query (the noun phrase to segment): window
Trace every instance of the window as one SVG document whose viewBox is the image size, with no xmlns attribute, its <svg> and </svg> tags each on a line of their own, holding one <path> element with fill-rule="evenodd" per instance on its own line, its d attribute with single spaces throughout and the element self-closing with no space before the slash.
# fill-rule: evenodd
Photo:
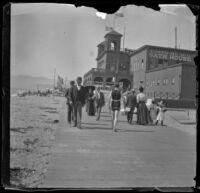
<svg viewBox="0 0 200 193">
<path fill-rule="evenodd" d="M 167 84 L 166 83 L 166 79 L 163 79 L 163 85 Z"/>
<path fill-rule="evenodd" d="M 175 78 L 172 78 L 172 85 L 176 84 L 175 83 Z"/>
<path fill-rule="evenodd" d="M 157 80 L 157 85 L 160 85 L 160 80 Z"/>
<path fill-rule="evenodd" d="M 163 59 L 159 59 L 158 62 L 158 64 L 163 64 Z"/>
<path fill-rule="evenodd" d="M 112 50 L 116 50 L 116 42 L 112 41 L 110 44 L 111 51 Z"/>
<path fill-rule="evenodd" d="M 170 80 L 166 79 L 166 85 L 170 82 L 168 81 Z"/>
<path fill-rule="evenodd" d="M 144 60 L 142 58 L 141 67 L 142 71 L 144 68 Z"/>
</svg>

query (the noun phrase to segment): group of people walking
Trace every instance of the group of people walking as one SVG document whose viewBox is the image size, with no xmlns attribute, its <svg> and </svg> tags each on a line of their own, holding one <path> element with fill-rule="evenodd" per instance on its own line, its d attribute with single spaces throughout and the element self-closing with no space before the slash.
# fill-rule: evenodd
<svg viewBox="0 0 200 193">
<path fill-rule="evenodd" d="M 117 131 L 116 128 L 118 117 L 121 107 L 121 98 L 123 98 L 124 109 L 127 115 L 127 120 L 129 124 L 132 124 L 133 116 L 134 112 L 137 116 L 137 121 L 135 122 L 139 125 L 144 125 L 153 124 L 157 125 L 159 122 L 163 127 L 164 115 L 164 114 L 166 110 L 162 101 L 160 101 L 157 105 L 153 99 L 152 102 L 148 110 L 146 103 L 147 101 L 147 96 L 143 93 L 144 89 L 143 87 L 139 87 L 139 92 L 137 95 L 134 89 L 129 88 L 126 94 L 124 96 L 121 92 L 119 88 L 119 84 L 116 84 L 114 89 L 111 93 L 109 99 L 109 108 L 113 111 L 112 118 L 112 127 L 114 131 Z"/>
<path fill-rule="evenodd" d="M 124 104 L 124 108 L 127 115 L 127 120 L 129 124 L 132 124 L 134 112 L 137 116 L 137 121 L 135 122 L 139 125 L 144 125 L 153 124 L 157 125 L 159 121 L 163 125 L 164 118 L 164 114 L 166 110 L 164 106 L 162 101 L 157 104 L 153 101 L 148 110 L 146 104 L 147 98 L 143 91 L 144 91 L 143 87 L 139 87 L 139 92 L 137 95 L 134 89 L 128 89 L 126 96 L 122 93 L 117 82 L 114 87 L 110 93 L 109 98 L 108 104 L 109 108 L 112 113 L 112 127 L 113 131 L 117 131 L 116 128 L 118 120 L 118 116 L 121 108 L 121 100 L 123 99 Z M 76 78 L 76 85 L 74 81 L 70 81 L 70 87 L 67 91 L 66 94 L 68 110 L 68 122 L 70 125 L 73 120 L 74 124 L 73 127 L 81 128 L 82 108 L 86 103 L 86 111 L 89 116 L 96 116 L 96 121 L 100 120 L 101 111 L 103 106 L 105 106 L 105 99 L 104 94 L 98 86 L 94 91 L 91 86 L 87 92 L 86 88 L 81 85 L 82 81 L 81 77 Z"/>
<path fill-rule="evenodd" d="M 70 87 L 66 92 L 65 97 L 67 98 L 67 102 L 66 103 L 68 107 L 68 113 L 67 111 L 68 117 L 67 115 L 68 123 L 71 124 L 73 120 L 74 124 L 73 127 L 77 127 L 77 128 L 81 129 L 82 109 L 85 105 L 86 103 L 86 111 L 89 116 L 94 116 L 97 112 L 97 116 L 96 121 L 100 120 L 100 116 L 102 108 L 105 104 L 105 98 L 103 92 L 101 92 L 100 87 L 99 87 L 95 89 L 97 90 L 93 91 L 91 86 L 88 92 L 85 87 L 81 85 L 82 81 L 82 77 L 78 77 L 76 80 L 76 85 L 74 81 L 70 81 Z"/>
<path fill-rule="evenodd" d="M 90 116 L 95 116 L 96 112 L 97 113 L 97 117 L 96 119 L 97 121 L 101 119 L 100 118 L 102 108 L 105 104 L 105 99 L 103 91 L 102 93 L 100 87 L 97 87 L 94 91 L 91 86 L 90 88 L 89 86 L 89 91 L 86 95 L 86 111 L 89 117 Z"/>
</svg>

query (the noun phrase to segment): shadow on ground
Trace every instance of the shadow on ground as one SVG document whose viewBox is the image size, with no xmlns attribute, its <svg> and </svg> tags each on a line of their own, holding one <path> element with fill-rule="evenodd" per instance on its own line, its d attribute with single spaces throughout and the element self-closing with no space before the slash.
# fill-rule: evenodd
<svg viewBox="0 0 200 193">
<path fill-rule="evenodd" d="M 87 127 L 85 126 L 81 128 L 84 130 L 112 130 L 112 128 L 110 127 Z"/>
</svg>

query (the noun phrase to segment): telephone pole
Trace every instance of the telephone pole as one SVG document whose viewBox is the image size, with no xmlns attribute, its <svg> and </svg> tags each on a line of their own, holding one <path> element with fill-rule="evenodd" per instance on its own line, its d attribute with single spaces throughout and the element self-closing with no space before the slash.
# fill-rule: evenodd
<svg viewBox="0 0 200 193">
<path fill-rule="evenodd" d="M 175 27 L 175 49 L 177 49 L 177 27 Z"/>
</svg>

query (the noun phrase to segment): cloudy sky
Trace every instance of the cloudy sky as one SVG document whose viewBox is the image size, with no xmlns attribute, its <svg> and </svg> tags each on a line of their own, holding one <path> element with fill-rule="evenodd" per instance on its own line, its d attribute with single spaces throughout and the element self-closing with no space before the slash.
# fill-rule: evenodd
<svg viewBox="0 0 200 193">
<path fill-rule="evenodd" d="M 12 4 L 11 9 L 11 75 L 18 75 L 43 76 L 49 78 L 53 78 L 55 68 L 56 74 L 68 79 L 74 79 L 78 76 L 82 76 L 89 70 L 96 67 L 97 44 L 104 41 L 105 29 L 106 25 L 112 27 L 114 15 L 108 14 L 104 20 L 101 13 L 96 14 L 98 11 L 92 8 L 82 7 L 77 8 L 73 6 L 64 4 L 25 3 L 21 4 Z M 178 29 L 178 45 L 183 49 L 195 50 L 195 17 L 187 6 L 161 6 L 161 11 L 157 11 L 141 6 L 129 5 L 121 8 L 117 11 L 121 12 L 125 15 L 115 20 L 115 30 L 123 34 L 125 29 L 125 47 L 131 49 L 136 49 L 144 45 L 151 45 L 171 47 L 175 47 L 175 25 Z"/>
</svg>

